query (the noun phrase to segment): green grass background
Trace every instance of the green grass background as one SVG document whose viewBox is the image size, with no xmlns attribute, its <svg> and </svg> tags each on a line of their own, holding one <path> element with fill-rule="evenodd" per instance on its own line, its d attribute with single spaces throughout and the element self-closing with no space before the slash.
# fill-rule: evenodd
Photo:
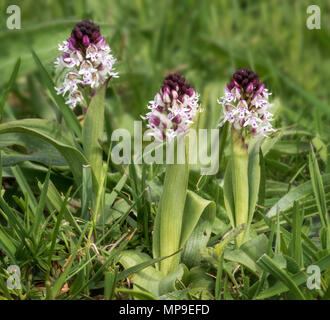
<svg viewBox="0 0 330 320">
<path fill-rule="evenodd" d="M 35 71 L 35 66 L 29 49 L 33 48 L 45 63 L 51 63 L 58 54 L 57 44 L 68 37 L 73 24 L 83 18 L 89 18 L 101 24 L 103 32 L 109 41 L 114 54 L 119 60 L 118 67 L 121 77 L 114 83 L 120 94 L 121 103 L 117 103 L 116 108 L 129 114 L 135 118 L 141 113 L 158 88 L 164 73 L 174 70 L 182 72 L 202 95 L 206 86 L 228 80 L 235 69 L 247 66 L 257 71 L 275 97 L 279 97 L 283 104 L 281 118 L 285 124 L 298 125 L 328 138 L 330 133 L 329 126 L 329 116 L 330 44 L 329 40 L 330 18 L 330 3 L 326 1 L 286 0 L 227 1 L 221 0 L 161 0 L 77 1 L 21 1 L 22 29 L 18 31 L 7 31 L 5 24 L 6 19 L 5 8 L 12 2 L 3 0 L 0 38 L 1 44 L 0 60 L 1 84 L 7 82 L 17 57 L 22 56 L 21 76 Z M 306 26 L 307 15 L 306 10 L 310 4 L 319 4 L 321 11 L 321 30 L 309 30 Z M 221 96 L 221 85 L 215 95 Z M 31 112 L 26 105 L 24 111 Z"/>
</svg>

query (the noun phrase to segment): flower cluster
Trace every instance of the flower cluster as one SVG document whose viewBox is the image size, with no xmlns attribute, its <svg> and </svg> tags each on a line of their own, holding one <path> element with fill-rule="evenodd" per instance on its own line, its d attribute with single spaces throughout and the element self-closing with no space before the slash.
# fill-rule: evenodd
<svg viewBox="0 0 330 320">
<path fill-rule="evenodd" d="M 148 123 L 147 127 L 151 129 L 151 135 L 160 141 L 167 139 L 170 141 L 172 140 L 181 133 L 186 134 L 193 123 L 194 118 L 196 114 L 200 110 L 198 102 L 199 98 L 199 94 L 186 82 L 185 78 L 178 74 L 171 74 L 166 77 L 159 93 L 157 93 L 153 101 L 150 101 L 150 105 L 148 107 L 151 111 L 147 113 L 143 119 L 147 119 Z"/>
<path fill-rule="evenodd" d="M 89 87 L 91 94 L 99 87 L 106 82 L 109 78 L 118 76 L 113 67 L 115 61 L 114 57 L 110 54 L 111 51 L 109 45 L 100 32 L 100 27 L 87 20 L 85 20 L 75 25 L 70 38 L 59 45 L 59 50 L 63 52 L 61 56 L 54 62 L 58 71 L 64 71 L 61 80 L 61 86 L 55 88 L 57 93 L 67 97 L 66 103 L 71 105 L 72 109 L 79 103 L 83 103 L 84 99 L 83 90 Z"/>
<path fill-rule="evenodd" d="M 234 73 L 232 81 L 226 85 L 225 94 L 218 102 L 223 108 L 223 115 L 222 120 L 219 126 L 223 126 L 227 121 L 232 124 L 235 129 L 239 130 L 243 128 L 248 128 L 253 135 L 267 136 L 272 132 L 276 131 L 271 124 L 273 114 L 269 112 L 271 105 L 268 100 L 270 94 L 264 84 L 259 82 L 258 75 L 252 71 L 246 68 L 238 70 Z"/>
</svg>

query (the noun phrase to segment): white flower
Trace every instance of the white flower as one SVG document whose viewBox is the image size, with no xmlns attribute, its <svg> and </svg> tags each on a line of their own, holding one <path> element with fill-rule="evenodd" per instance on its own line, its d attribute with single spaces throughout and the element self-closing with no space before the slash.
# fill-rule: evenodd
<svg viewBox="0 0 330 320">
<path fill-rule="evenodd" d="M 84 99 L 82 93 L 79 91 L 72 91 L 69 96 L 67 102 L 66 100 L 66 104 L 71 104 L 71 105 L 73 108 L 76 107 L 77 103 L 79 103 L 83 101 Z"/>
</svg>

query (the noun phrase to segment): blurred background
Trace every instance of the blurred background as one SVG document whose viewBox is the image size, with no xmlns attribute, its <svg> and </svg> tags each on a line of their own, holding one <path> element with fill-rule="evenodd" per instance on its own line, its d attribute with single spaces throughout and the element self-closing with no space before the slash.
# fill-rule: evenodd
<svg viewBox="0 0 330 320">
<path fill-rule="evenodd" d="M 41 117 L 50 118 L 57 116 L 53 104 L 42 92 L 31 50 L 35 50 L 49 72 L 53 73 L 53 61 L 59 54 L 56 45 L 68 38 L 75 23 L 84 18 L 90 19 L 101 26 L 101 30 L 110 44 L 114 55 L 118 58 L 117 68 L 121 77 L 112 81 L 108 102 L 112 111 L 111 126 L 132 128 L 131 122 L 144 113 L 147 104 L 159 89 L 164 74 L 173 71 L 182 73 L 201 95 L 203 107 L 208 109 L 207 126 L 215 126 L 221 113 L 215 99 L 222 95 L 223 87 L 237 68 L 250 67 L 256 71 L 276 98 L 281 102 L 277 126 L 295 126 L 319 136 L 328 144 L 330 133 L 329 81 L 330 77 L 330 1 L 308 0 L 168 0 L 73 0 L 34 0 L 6 1 L 2 0 L 0 8 L 1 15 L 0 24 L 0 84 L 1 90 L 8 81 L 18 56 L 22 59 L 18 82 L 5 107 L 5 118 Z M 21 30 L 7 30 L 6 23 L 8 16 L 5 9 L 12 4 L 18 5 L 21 10 Z M 319 5 L 321 12 L 321 30 L 310 30 L 306 27 L 307 7 L 313 4 Z"/>
</svg>

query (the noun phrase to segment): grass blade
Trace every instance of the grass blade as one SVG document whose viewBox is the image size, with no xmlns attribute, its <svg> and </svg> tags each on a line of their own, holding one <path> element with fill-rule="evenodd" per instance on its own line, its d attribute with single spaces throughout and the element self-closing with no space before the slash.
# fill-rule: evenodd
<svg viewBox="0 0 330 320">
<path fill-rule="evenodd" d="M 19 70 L 21 62 L 21 59 L 19 58 L 16 63 L 7 86 L 5 90 L 2 94 L 0 98 L 0 122 L 1 122 L 3 115 L 3 110 L 9 94 L 13 87 Z"/>
<path fill-rule="evenodd" d="M 321 238 L 322 245 L 324 249 L 330 249 L 330 231 L 329 218 L 328 216 L 326 200 L 324 187 L 318 164 L 313 148 L 312 148 L 311 152 L 309 156 L 309 167 L 314 194 L 315 196 L 318 209 L 323 228 L 325 232 L 325 238 Z"/>
<path fill-rule="evenodd" d="M 283 284 L 285 284 L 290 291 L 295 294 L 298 299 L 305 300 L 305 298 L 301 291 L 298 287 L 297 285 L 292 278 L 285 271 L 280 269 L 272 260 L 267 254 L 264 254 L 257 262 L 258 265 L 265 271 L 271 274 L 276 278 L 280 280 Z"/>
</svg>

